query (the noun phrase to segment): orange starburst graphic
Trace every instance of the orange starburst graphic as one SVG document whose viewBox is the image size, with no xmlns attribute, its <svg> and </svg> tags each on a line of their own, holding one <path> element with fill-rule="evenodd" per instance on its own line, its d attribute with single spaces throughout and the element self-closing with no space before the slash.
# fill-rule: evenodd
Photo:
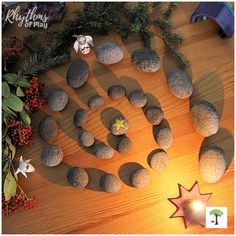
<svg viewBox="0 0 236 236">
<path fill-rule="evenodd" d="M 170 217 L 171 218 L 182 217 L 184 221 L 185 227 L 186 229 L 190 224 L 195 223 L 197 223 L 203 226 L 205 225 L 205 209 L 207 205 L 207 203 L 211 195 L 211 193 L 203 194 L 200 193 L 198 182 L 196 181 L 192 187 L 189 190 L 184 187 L 180 184 L 178 184 L 179 192 L 179 196 L 175 198 L 169 198 L 168 200 L 175 205 L 177 209 L 176 210 Z"/>
</svg>

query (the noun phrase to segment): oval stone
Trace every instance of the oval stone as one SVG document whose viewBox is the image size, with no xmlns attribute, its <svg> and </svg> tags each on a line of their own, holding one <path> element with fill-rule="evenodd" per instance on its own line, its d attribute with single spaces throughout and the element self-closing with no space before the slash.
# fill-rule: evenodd
<svg viewBox="0 0 236 236">
<path fill-rule="evenodd" d="M 67 174 L 67 180 L 70 185 L 77 188 L 82 188 L 86 187 L 89 181 L 89 177 L 86 170 L 82 168 L 78 167 L 73 167 L 71 168 L 70 168 Z"/>
<path fill-rule="evenodd" d="M 112 157 L 114 153 L 112 148 L 104 144 L 97 144 L 94 149 L 95 155 L 97 157 L 103 159 L 108 159 L 112 158 Z"/>
<path fill-rule="evenodd" d="M 50 167 L 54 167 L 58 165 L 62 162 L 63 158 L 63 152 L 61 148 L 57 145 L 48 144 L 48 145 L 43 148 L 41 153 L 41 157 L 42 163 L 46 166 Z"/>
<path fill-rule="evenodd" d="M 109 193 L 117 192 L 119 191 L 121 187 L 121 183 L 120 179 L 116 176 L 112 174 L 106 174 L 102 176 L 100 181 L 100 185 L 103 191 Z"/>
<path fill-rule="evenodd" d="M 131 173 L 130 180 L 133 187 L 138 188 L 143 188 L 147 186 L 149 184 L 151 176 L 150 175 L 149 171 L 147 169 L 143 168 L 138 168 L 140 169 L 137 169 Z"/>
<path fill-rule="evenodd" d="M 88 105 L 90 109 L 94 111 L 98 109 L 102 106 L 104 105 L 105 101 L 103 97 L 99 95 L 95 95 L 91 97 L 90 97 L 88 101 Z"/>
</svg>

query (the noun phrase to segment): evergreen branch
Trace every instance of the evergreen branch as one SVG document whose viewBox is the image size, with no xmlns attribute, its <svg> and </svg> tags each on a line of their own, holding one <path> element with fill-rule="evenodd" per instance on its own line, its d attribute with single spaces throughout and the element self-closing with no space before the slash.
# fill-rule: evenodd
<svg viewBox="0 0 236 236">
<path fill-rule="evenodd" d="M 180 3 L 178 2 L 172 2 L 168 4 L 168 7 L 166 11 L 164 12 L 162 17 L 167 20 L 170 18 L 173 12 L 177 7 Z"/>
<path fill-rule="evenodd" d="M 176 33 L 168 32 L 163 32 L 162 35 L 168 43 L 174 46 L 179 46 L 183 44 L 184 42 L 184 37 L 181 35 Z"/>
<path fill-rule="evenodd" d="M 154 26 L 155 25 L 159 27 L 161 27 L 159 28 L 163 31 L 167 31 L 171 29 L 172 27 L 172 26 L 169 20 L 163 19 L 165 18 L 159 18 L 153 21 Z"/>
</svg>

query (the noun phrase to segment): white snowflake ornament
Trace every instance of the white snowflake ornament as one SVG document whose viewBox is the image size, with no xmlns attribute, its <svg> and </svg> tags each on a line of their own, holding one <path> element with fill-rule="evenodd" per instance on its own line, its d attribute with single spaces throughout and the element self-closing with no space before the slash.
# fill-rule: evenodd
<svg viewBox="0 0 236 236">
<path fill-rule="evenodd" d="M 32 164 L 28 163 L 32 160 L 31 159 L 24 161 L 21 155 L 19 162 L 19 165 L 17 171 L 16 170 L 15 175 L 19 174 L 19 173 L 23 174 L 27 179 L 27 175 L 26 173 L 34 172 L 35 170 L 35 169 Z"/>
</svg>

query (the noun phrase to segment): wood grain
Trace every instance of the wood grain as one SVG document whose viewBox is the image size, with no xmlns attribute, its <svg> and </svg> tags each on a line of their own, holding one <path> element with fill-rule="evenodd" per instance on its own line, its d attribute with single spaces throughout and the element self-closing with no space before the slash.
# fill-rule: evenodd
<svg viewBox="0 0 236 236">
<path fill-rule="evenodd" d="M 30 211 L 21 210 L 16 214 L 3 218 L 3 233 L 124 233 L 189 234 L 193 233 L 204 234 L 232 234 L 234 230 L 234 164 L 232 160 L 223 178 L 216 184 L 207 184 L 200 178 L 198 167 L 198 153 L 204 138 L 196 133 L 191 124 L 189 116 L 189 100 L 179 100 L 172 95 L 167 86 L 164 73 L 171 66 L 164 52 L 163 45 L 157 36 L 152 37 L 152 46 L 160 54 L 163 64 L 161 70 L 153 74 L 139 73 L 131 62 L 130 54 L 141 46 L 141 42 L 137 39 L 133 39 L 124 44 L 119 38 L 113 35 L 101 37 L 95 37 L 95 45 L 107 41 L 117 42 L 124 50 L 126 56 L 120 63 L 107 67 L 98 63 L 93 52 L 83 57 L 90 65 L 90 75 L 87 83 L 82 89 L 73 89 L 67 85 L 65 78 L 67 69 L 79 56 L 71 49 L 71 60 L 64 65 L 47 72 L 44 76 L 40 76 L 40 80 L 46 84 L 46 93 L 54 86 L 62 87 L 70 96 L 69 104 L 63 112 L 40 111 L 33 116 L 33 126 L 36 130 L 32 148 L 28 150 L 22 149 L 17 152 L 17 157 L 31 158 L 36 171 L 26 179 L 20 175 L 20 184 L 30 196 L 36 196 L 37 200 L 35 208 Z M 221 114 L 220 131 L 214 139 L 205 141 L 214 142 L 226 149 L 229 159 L 233 158 L 234 106 L 234 43 L 233 39 L 222 40 L 217 34 L 215 22 L 209 21 L 193 24 L 188 23 L 196 3 L 184 3 L 178 8 L 173 17 L 174 28 L 185 36 L 186 42 L 182 49 L 191 62 L 191 72 L 195 90 L 194 99 L 204 98 L 213 102 Z M 158 147 L 153 138 L 152 127 L 147 121 L 141 109 L 137 109 L 131 106 L 126 98 L 116 101 L 109 99 L 106 92 L 108 87 L 116 83 L 123 83 L 129 92 L 140 87 L 147 93 L 152 103 L 160 103 L 173 132 L 174 140 L 172 146 L 167 151 L 169 158 L 168 168 L 163 172 L 158 174 L 147 165 L 147 157 L 150 152 Z M 228 229 L 205 229 L 198 225 L 192 225 L 185 230 L 182 218 L 168 219 L 176 208 L 167 199 L 178 195 L 178 182 L 189 189 L 197 179 L 202 193 L 213 193 L 209 201 L 209 206 L 228 206 Z M 108 138 L 109 132 L 105 126 L 112 116 L 115 109 L 121 112 L 129 121 L 130 127 L 126 134 L 131 138 L 133 144 L 132 149 L 127 155 L 122 155 L 116 152 L 113 158 L 109 160 L 100 160 L 81 148 L 77 141 L 78 130 L 73 124 L 73 114 L 78 107 L 86 108 L 89 114 L 89 120 L 84 128 L 93 133 L 96 138 L 108 144 Z M 64 162 L 56 168 L 48 168 L 43 166 L 40 160 L 40 153 L 42 148 L 46 143 L 39 138 L 37 131 L 39 121 L 46 113 L 51 114 L 57 119 L 60 127 L 60 132 L 53 143 L 60 145 L 64 152 Z M 152 178 L 149 186 L 144 189 L 135 189 L 122 182 L 122 188 L 118 193 L 108 194 L 100 191 L 95 177 L 104 172 L 108 172 L 118 175 L 123 179 L 127 178 L 128 171 L 136 162 L 151 171 Z M 66 180 L 66 173 L 70 166 L 77 166 L 87 168 L 93 177 L 92 182 L 87 189 L 80 190 L 70 187 Z M 97 93 L 103 96 L 106 101 L 105 106 L 95 112 L 89 111 L 86 104 L 89 97 Z M 79 3 L 66 3 L 68 10 L 65 19 L 72 18 L 71 12 L 78 7 Z M 3 38 L 16 34 L 17 25 L 13 24 L 3 34 Z M 19 33 L 19 37 L 26 35 L 27 31 L 23 29 Z"/>
</svg>

